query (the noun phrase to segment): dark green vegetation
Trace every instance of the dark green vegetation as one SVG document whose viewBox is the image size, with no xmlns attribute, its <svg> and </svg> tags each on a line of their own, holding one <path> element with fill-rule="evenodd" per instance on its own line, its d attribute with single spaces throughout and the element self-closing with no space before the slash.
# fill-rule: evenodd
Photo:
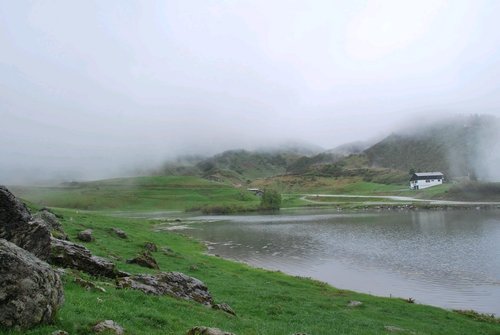
<svg viewBox="0 0 500 335">
<path fill-rule="evenodd" d="M 447 194 L 449 198 L 453 199 L 457 199 L 471 201 L 483 201 L 487 200 L 492 201 L 500 201 L 500 183 L 490 183 L 470 182 L 454 185 L 450 188 Z"/>
<path fill-rule="evenodd" d="M 244 184 L 253 179 L 278 175 L 286 173 L 288 166 L 304 155 L 312 154 L 309 150 L 292 149 L 287 150 L 277 150 L 266 152 L 262 151 L 230 150 L 209 158 L 192 157 L 174 162 L 167 163 L 162 167 L 152 172 L 155 175 L 196 175 L 206 179 L 222 182 L 228 182 L 234 184 Z"/>
<path fill-rule="evenodd" d="M 275 190 L 269 189 L 266 189 L 261 197 L 261 200 L 259 208 L 263 210 L 279 210 L 281 206 L 282 200 L 281 194 Z"/>
<path fill-rule="evenodd" d="M 66 302 L 58 314 L 53 325 L 38 327 L 26 332 L 0 331 L 3 334 L 30 334 L 45 335 L 62 328 L 72 334 L 89 334 L 91 326 L 99 320 L 112 319 L 127 329 L 127 334 L 184 334 L 196 324 L 216 327 L 242 335 L 264 334 L 269 335 L 303 333 L 320 335 L 325 334 L 387 334 L 385 327 L 390 326 L 406 329 L 406 333 L 427 334 L 499 334 L 500 327 L 494 320 L 482 319 L 423 305 L 411 304 L 402 299 L 380 298 L 333 288 L 326 284 L 313 280 L 288 276 L 278 272 L 264 271 L 204 254 L 204 246 L 177 234 L 152 231 L 157 221 L 137 220 L 112 217 L 94 213 L 61 209 L 55 211 L 62 216 L 63 227 L 73 240 L 81 229 L 90 228 L 94 231 L 95 241 L 85 244 L 94 254 L 115 259 L 118 267 L 122 270 L 134 273 L 150 273 L 155 271 L 124 262 L 142 251 L 145 242 L 154 242 L 160 248 L 167 247 L 173 250 L 165 253 L 161 251 L 153 253 L 162 271 L 180 271 L 204 281 L 209 288 L 217 303 L 224 302 L 232 306 L 238 316 L 234 317 L 198 304 L 169 297 L 149 296 L 137 291 L 115 289 L 112 281 L 101 278 L 92 278 L 80 273 L 69 271 L 64 277 Z M 77 275 L 92 280 L 107 290 L 104 292 L 84 289 L 74 282 Z M 123 240 L 110 233 L 110 227 L 119 227 L 128 233 L 129 239 Z M 361 301 L 364 305 L 357 307 L 346 307 L 351 300 Z"/>
</svg>

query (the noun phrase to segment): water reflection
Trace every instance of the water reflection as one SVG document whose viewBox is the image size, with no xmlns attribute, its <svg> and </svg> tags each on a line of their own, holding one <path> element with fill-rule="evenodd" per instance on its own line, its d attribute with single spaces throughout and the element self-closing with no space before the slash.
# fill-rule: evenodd
<svg viewBox="0 0 500 335">
<path fill-rule="evenodd" d="M 426 212 L 386 213 L 371 214 L 305 213 L 278 215 L 253 215 L 223 217 L 224 221 L 192 224 L 196 228 L 185 232 L 202 240 L 213 242 L 211 252 L 269 269 L 277 269 L 296 275 L 313 277 L 330 283 L 334 286 L 387 296 L 415 297 L 417 301 L 445 307 L 476 310 L 500 315 L 500 217 L 498 211 L 430 211 Z M 222 217 L 208 217 L 197 218 L 213 221 Z"/>
</svg>

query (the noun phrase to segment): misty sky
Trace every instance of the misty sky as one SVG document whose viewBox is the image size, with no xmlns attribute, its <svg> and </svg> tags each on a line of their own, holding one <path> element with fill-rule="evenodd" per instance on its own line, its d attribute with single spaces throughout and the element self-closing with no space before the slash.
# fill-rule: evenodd
<svg viewBox="0 0 500 335">
<path fill-rule="evenodd" d="M 0 182 L 14 182 L 16 176 L 95 178 L 107 176 L 142 165 L 153 165 L 175 155 L 185 153 L 215 153 L 225 149 L 252 148 L 294 140 L 306 141 L 328 149 L 346 142 L 368 139 L 385 134 L 407 122 L 447 114 L 487 113 L 500 116 L 500 1 L 407 1 L 397 0 L 375 1 L 209 1 L 113 1 L 65 0 L 42 1 L 0 0 Z"/>
</svg>

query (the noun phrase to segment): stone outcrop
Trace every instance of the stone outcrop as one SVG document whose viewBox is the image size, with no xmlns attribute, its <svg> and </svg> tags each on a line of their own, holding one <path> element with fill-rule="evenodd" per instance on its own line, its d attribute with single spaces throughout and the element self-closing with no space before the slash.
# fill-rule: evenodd
<svg viewBox="0 0 500 335">
<path fill-rule="evenodd" d="M 26 206 L 20 201 L 4 186 L 0 186 L 0 222 L 5 222 L 6 226 L 18 222 L 27 222 L 32 220 L 32 216 Z"/>
<path fill-rule="evenodd" d="M 52 238 L 51 245 L 51 253 L 49 261 L 52 264 L 63 267 L 77 269 L 95 276 L 101 276 L 110 278 L 114 278 L 121 275 L 121 273 L 115 269 L 114 263 L 104 258 L 93 256 L 89 250 L 83 246 L 67 241 Z"/>
<path fill-rule="evenodd" d="M 75 278 L 74 282 L 83 288 L 90 291 L 91 290 L 99 291 L 100 292 L 105 293 L 106 291 L 103 287 L 99 286 L 94 283 L 90 281 L 85 280 L 81 278 L 77 277 L 78 278 Z"/>
<path fill-rule="evenodd" d="M 226 303 L 218 303 L 220 304 L 216 304 L 212 305 L 212 308 L 218 310 L 220 310 L 232 315 L 236 316 L 236 312 Z"/>
<path fill-rule="evenodd" d="M 93 233 L 92 229 L 87 229 L 78 233 L 77 238 L 81 241 L 86 242 L 90 242 L 94 240 Z"/>
<path fill-rule="evenodd" d="M 52 331 L 51 335 L 69 335 L 68 332 L 61 330 L 57 330 L 53 332 Z"/>
<path fill-rule="evenodd" d="M 363 303 L 359 301 L 351 300 L 353 301 L 349 301 L 347 306 L 350 307 L 358 307 L 363 305 Z"/>
<path fill-rule="evenodd" d="M 228 332 L 218 329 L 219 328 L 200 327 L 195 327 L 188 331 L 187 335 L 236 335 L 233 333 Z"/>
<path fill-rule="evenodd" d="M 213 299 L 205 284 L 199 280 L 179 272 L 164 272 L 154 275 L 141 274 L 117 279 L 117 288 L 129 288 L 139 290 L 147 294 L 162 295 L 168 295 L 179 298 L 194 301 L 209 306 L 213 305 Z"/>
<path fill-rule="evenodd" d="M 128 237 L 126 233 L 126 232 L 121 229 L 117 228 L 113 228 L 111 229 L 112 233 L 113 233 L 120 238 L 125 239 L 129 238 Z"/>
<path fill-rule="evenodd" d="M 156 244 L 152 242 L 145 242 L 144 247 L 145 250 L 151 252 L 157 252 L 158 250 L 158 248 Z"/>
<path fill-rule="evenodd" d="M 124 328 L 122 327 L 114 321 L 112 320 L 105 320 L 100 322 L 93 326 L 92 330 L 96 333 L 106 332 L 106 334 L 110 334 L 110 333 L 118 335 L 123 335 L 125 332 Z"/>
<path fill-rule="evenodd" d="M 0 238 L 5 239 L 30 252 L 42 260 L 47 260 L 50 253 L 50 240 L 51 236 L 50 231 L 46 224 L 42 221 L 33 219 L 27 207 L 12 194 L 7 188 L 0 186 Z"/>
<path fill-rule="evenodd" d="M 128 262 L 126 263 L 135 264 L 136 264 L 140 266 L 155 269 L 159 269 L 159 267 L 156 261 L 153 257 L 150 252 L 146 251 L 134 258 L 126 261 Z"/>
<path fill-rule="evenodd" d="M 0 326 L 11 328 L 26 329 L 41 323 L 48 323 L 52 321 L 57 311 L 64 301 L 63 287 L 59 275 L 47 264 L 29 252 L 4 239 L 0 239 Z"/>
<path fill-rule="evenodd" d="M 161 250 L 162 251 L 164 255 L 169 256 L 175 256 L 175 253 L 171 248 L 167 247 L 162 247 Z"/>
<path fill-rule="evenodd" d="M 67 331 L 61 330 L 58 330 L 54 331 L 51 333 L 49 334 L 52 335 L 69 335 Z"/>
<path fill-rule="evenodd" d="M 46 224 L 50 231 L 52 236 L 53 237 L 61 239 L 68 240 L 68 235 L 64 231 L 62 226 L 55 214 L 51 212 L 47 208 L 43 208 L 43 209 L 33 215 L 34 218 L 42 221 Z"/>
</svg>

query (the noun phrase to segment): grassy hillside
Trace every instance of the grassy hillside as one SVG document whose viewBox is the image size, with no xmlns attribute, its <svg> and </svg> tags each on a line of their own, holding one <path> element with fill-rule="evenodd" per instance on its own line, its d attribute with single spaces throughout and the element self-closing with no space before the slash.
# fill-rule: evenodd
<svg viewBox="0 0 500 335">
<path fill-rule="evenodd" d="M 315 193 L 338 194 L 353 194 L 366 195 L 370 194 L 377 195 L 383 195 L 409 191 L 407 184 L 383 184 L 364 181 L 362 177 L 345 177 L 339 178 L 308 176 L 301 176 L 289 175 L 287 176 L 282 176 L 255 180 L 251 185 L 252 187 L 265 188 L 271 188 L 276 189 L 283 193 Z"/>
<path fill-rule="evenodd" d="M 236 150 L 232 151 L 228 151 L 196 164 L 201 171 L 204 177 L 209 177 L 221 172 L 219 171 L 231 171 L 239 176 L 240 181 L 244 181 L 261 177 L 267 177 L 282 174 L 286 172 L 287 166 L 302 156 L 301 154 L 290 152 L 254 152 L 243 150 Z"/>
<path fill-rule="evenodd" d="M 396 169 L 407 172 L 411 169 L 418 171 L 441 171 L 450 177 L 471 175 L 481 177 L 481 161 L 485 158 L 484 154 L 494 147 L 500 130 L 498 119 L 490 116 L 476 116 L 462 117 L 444 121 L 422 128 L 417 126 L 413 129 L 408 129 L 404 132 L 393 134 L 385 139 L 364 151 L 372 166 L 376 166 Z"/>
<path fill-rule="evenodd" d="M 388 334 L 387 326 L 397 327 L 402 334 L 500 334 L 500 325 L 495 320 L 487 318 L 483 321 L 477 321 L 470 317 L 442 309 L 416 304 L 410 304 L 399 298 L 382 298 L 336 289 L 322 282 L 251 268 L 245 265 L 206 255 L 202 245 L 180 235 L 166 232 L 157 233 L 152 231 L 156 222 L 112 217 L 86 212 L 71 210 L 56 210 L 63 217 L 62 223 L 71 238 L 75 239 L 77 232 L 86 228 L 93 228 L 96 241 L 84 244 L 96 255 L 115 259 L 119 269 L 135 273 L 150 273 L 155 271 L 124 262 L 141 251 L 146 240 L 154 243 L 161 247 L 167 247 L 174 251 L 168 253 L 158 252 L 153 253 L 162 271 L 180 271 L 204 281 L 207 285 L 217 303 L 226 302 L 238 313 L 236 317 L 195 303 L 168 297 L 149 296 L 137 291 L 114 289 L 114 282 L 103 278 L 95 278 L 73 271 L 67 271 L 64 280 L 66 301 L 53 324 L 22 332 L 0 330 L 0 334 L 16 335 L 20 334 L 45 335 L 61 328 L 72 334 L 89 334 L 93 324 L 104 319 L 112 319 L 127 329 L 127 334 L 142 335 L 185 334 L 193 326 L 202 325 L 216 327 L 242 335 L 286 335 L 300 332 L 314 335 L 345 334 Z M 74 283 L 77 277 L 88 279 L 105 288 L 106 292 L 85 289 Z M 118 227 L 127 232 L 129 239 L 123 240 L 109 233 L 110 227 Z M 350 300 L 362 301 L 363 305 L 355 308 L 347 306 Z"/>
<path fill-rule="evenodd" d="M 57 187 L 16 187 L 12 189 L 15 194 L 37 205 L 64 208 L 74 208 L 88 210 L 116 210 L 120 209 L 135 210 L 183 210 L 187 208 L 208 205 L 224 205 L 237 204 L 242 206 L 258 204 L 259 199 L 245 190 L 235 188 L 229 185 L 208 180 L 197 177 L 183 176 L 156 176 L 152 177 L 142 177 L 104 180 L 95 182 L 75 183 Z"/>
</svg>

